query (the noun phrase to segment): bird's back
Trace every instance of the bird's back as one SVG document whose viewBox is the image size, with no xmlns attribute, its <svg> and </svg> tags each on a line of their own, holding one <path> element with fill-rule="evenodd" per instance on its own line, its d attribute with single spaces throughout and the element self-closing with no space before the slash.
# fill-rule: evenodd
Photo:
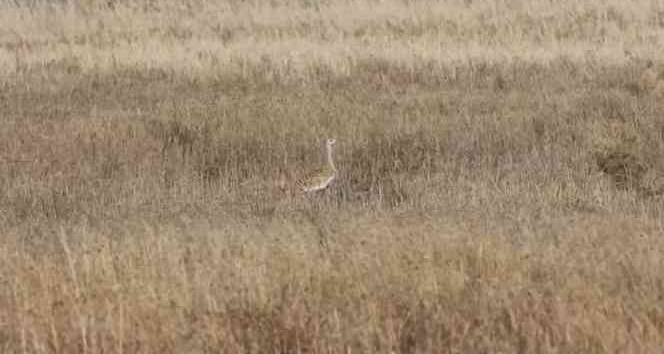
<svg viewBox="0 0 664 354">
<path fill-rule="evenodd" d="M 327 188 L 330 184 L 335 178 L 335 173 L 319 173 L 297 181 L 297 185 L 302 191 L 307 192 L 311 192 Z"/>
<path fill-rule="evenodd" d="M 333 181 L 336 176 L 336 171 L 328 168 L 324 168 L 317 170 L 313 171 L 303 176 L 295 181 L 295 186 L 304 192 L 309 192 L 323 189 L 327 187 Z"/>
</svg>

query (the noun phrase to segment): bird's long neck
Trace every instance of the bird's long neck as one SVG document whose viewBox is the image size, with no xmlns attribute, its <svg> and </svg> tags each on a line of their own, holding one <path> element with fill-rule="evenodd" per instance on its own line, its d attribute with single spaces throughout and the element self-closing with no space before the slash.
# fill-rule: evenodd
<svg viewBox="0 0 664 354">
<path fill-rule="evenodd" d="M 336 172 L 336 170 L 333 159 L 332 145 L 328 143 L 327 148 L 327 158 L 328 164 L 331 170 L 335 172 Z"/>
</svg>

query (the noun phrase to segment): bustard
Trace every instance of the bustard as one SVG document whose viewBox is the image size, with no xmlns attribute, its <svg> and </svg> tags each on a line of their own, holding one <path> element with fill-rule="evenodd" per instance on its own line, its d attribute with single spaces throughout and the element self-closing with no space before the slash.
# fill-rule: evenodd
<svg viewBox="0 0 664 354">
<path fill-rule="evenodd" d="M 305 193 L 305 194 L 326 189 L 336 178 L 337 172 L 333 158 L 333 147 L 337 140 L 333 138 L 328 138 L 325 142 L 327 162 L 324 167 L 301 176 L 300 178 L 295 179 L 290 188 L 286 188 L 285 184 L 282 181 L 282 188 L 295 192 Z"/>
</svg>

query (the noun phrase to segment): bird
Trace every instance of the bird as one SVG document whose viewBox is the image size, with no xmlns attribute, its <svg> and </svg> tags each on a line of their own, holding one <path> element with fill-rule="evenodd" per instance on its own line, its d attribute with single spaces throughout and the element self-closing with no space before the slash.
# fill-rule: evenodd
<svg viewBox="0 0 664 354">
<path fill-rule="evenodd" d="M 656 67 L 652 60 L 649 60 L 646 65 L 646 69 L 642 73 L 637 84 L 640 91 L 647 94 L 656 90 L 658 85 L 658 84 L 662 82 L 662 76 L 657 66 Z"/>
<path fill-rule="evenodd" d="M 336 143 L 336 138 L 329 138 L 325 141 L 327 164 L 323 167 L 305 174 L 294 180 L 290 188 L 286 187 L 286 183 L 282 183 L 282 189 L 286 191 L 289 190 L 301 194 L 310 194 L 314 192 L 323 190 L 329 187 L 332 182 L 337 178 L 337 170 L 334 163 L 333 154 L 333 147 Z"/>
</svg>

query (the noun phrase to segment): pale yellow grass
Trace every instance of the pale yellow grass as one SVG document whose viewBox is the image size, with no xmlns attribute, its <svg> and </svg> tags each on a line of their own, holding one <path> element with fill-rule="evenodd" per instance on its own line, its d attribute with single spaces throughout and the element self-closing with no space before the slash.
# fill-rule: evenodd
<svg viewBox="0 0 664 354">
<path fill-rule="evenodd" d="M 241 69 L 248 65 L 271 64 L 279 74 L 307 81 L 316 79 L 308 74 L 312 66 L 324 65 L 336 74 L 349 75 L 349 67 L 361 59 L 384 59 L 413 68 L 432 61 L 442 66 L 475 61 L 498 63 L 520 60 L 547 63 L 561 57 L 583 62 L 588 60 L 620 64 L 630 59 L 623 53 L 626 48 L 639 57 L 652 58 L 661 57 L 661 13 L 664 8 L 656 2 L 593 1 L 580 3 L 572 0 L 554 3 L 548 1 L 498 2 L 431 1 L 411 2 L 391 0 L 387 1 L 338 1 L 308 6 L 292 1 L 277 3 L 239 3 L 208 1 L 194 1 L 185 5 L 156 2 L 150 5 L 119 1 L 110 9 L 104 0 L 29 8 L 5 4 L 0 14 L 0 40 L 6 44 L 0 51 L 0 63 L 5 75 L 27 67 L 40 66 L 55 62 L 71 63 L 84 72 L 112 72 L 119 67 L 160 68 L 196 77 L 204 77 L 222 72 L 247 73 Z"/>
</svg>

